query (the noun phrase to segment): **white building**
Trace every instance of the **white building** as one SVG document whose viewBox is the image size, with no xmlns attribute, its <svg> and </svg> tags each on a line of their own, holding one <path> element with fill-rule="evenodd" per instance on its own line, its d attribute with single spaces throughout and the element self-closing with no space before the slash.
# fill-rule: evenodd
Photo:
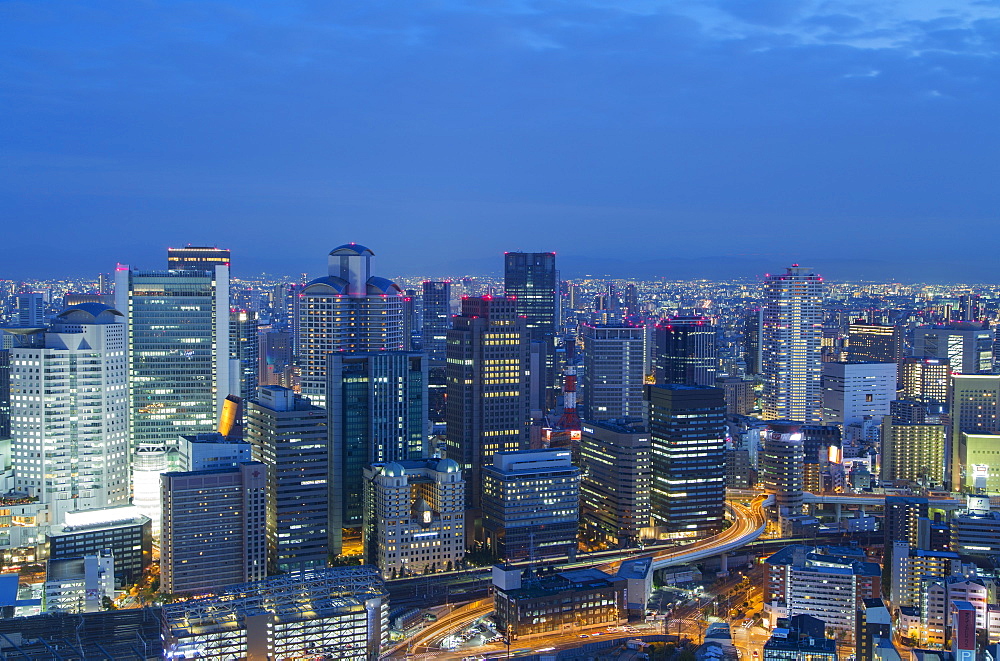
<svg viewBox="0 0 1000 661">
<path fill-rule="evenodd" d="M 72 613 L 97 612 L 103 609 L 103 598 L 114 598 L 114 557 L 110 554 L 100 553 L 76 558 L 58 559 L 49 559 L 46 564 L 46 578 L 44 588 L 44 611 L 49 612 L 58 611 Z"/>
<path fill-rule="evenodd" d="M 897 368 L 895 363 L 871 363 L 829 362 L 823 364 L 822 385 L 823 423 L 829 425 L 848 425 L 859 423 L 867 417 L 879 419 L 890 414 L 890 402 L 896 399 Z"/>
<path fill-rule="evenodd" d="M 453 568 L 465 555 L 464 481 L 458 463 L 450 459 L 428 459 L 375 464 L 365 470 L 366 498 L 364 529 L 366 561 L 378 567 L 384 576 L 399 576 Z"/>
<path fill-rule="evenodd" d="M 36 497 L 48 506 L 51 523 L 62 524 L 66 512 L 126 504 L 129 498 L 128 379 L 125 334 L 121 313 L 107 306 L 89 303 L 70 307 L 59 314 L 45 337 L 45 348 L 14 348 L 10 352 L 12 463 L 15 474 L 15 489 Z"/>
<path fill-rule="evenodd" d="M 824 287 L 822 279 L 808 268 L 795 264 L 786 269 L 786 274 L 768 275 L 764 283 L 764 301 L 761 336 L 761 360 L 764 379 L 762 398 L 763 418 L 770 420 L 780 419 L 819 424 L 822 416 L 821 389 L 821 357 Z"/>
</svg>

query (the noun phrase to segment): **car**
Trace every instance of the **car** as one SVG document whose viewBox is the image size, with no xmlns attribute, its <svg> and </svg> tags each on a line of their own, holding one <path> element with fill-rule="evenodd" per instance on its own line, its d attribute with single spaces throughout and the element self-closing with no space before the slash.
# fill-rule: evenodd
<svg viewBox="0 0 1000 661">
<path fill-rule="evenodd" d="M 591 636 L 588 634 L 581 634 L 580 633 L 579 638 L 588 638 Z"/>
<path fill-rule="evenodd" d="M 757 650 L 753 650 L 753 657 L 757 658 L 758 656 L 759 658 L 759 651 Z"/>
<path fill-rule="evenodd" d="M 603 635 L 603 632 L 596 632 L 591 635 L 595 636 L 599 636 Z"/>
</svg>

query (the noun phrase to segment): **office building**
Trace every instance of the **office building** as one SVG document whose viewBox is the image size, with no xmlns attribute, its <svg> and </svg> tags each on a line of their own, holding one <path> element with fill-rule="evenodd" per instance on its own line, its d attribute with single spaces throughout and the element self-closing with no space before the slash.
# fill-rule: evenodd
<svg viewBox="0 0 1000 661">
<path fill-rule="evenodd" d="M 950 450 L 948 454 L 950 484 L 952 489 L 959 490 L 969 480 L 968 467 L 963 463 L 962 448 L 962 433 L 978 434 L 1000 432 L 1000 376 L 954 374 L 951 381 L 951 390 L 948 403 L 951 420 Z"/>
<path fill-rule="evenodd" d="M 967 511 L 953 517 L 950 523 L 951 537 L 950 550 L 964 556 L 994 556 L 1000 554 L 1000 512 L 991 511 L 988 497 L 981 496 L 967 496 L 969 504 Z"/>
<path fill-rule="evenodd" d="M 250 583 L 215 590 L 214 594 L 163 606 L 162 636 L 166 658 L 247 659 L 286 659 L 327 655 L 331 658 L 375 660 L 388 640 L 388 594 L 376 568 L 367 566 L 320 569 L 285 574 Z"/>
<path fill-rule="evenodd" d="M 111 600 L 114 596 L 113 557 L 107 553 L 96 554 L 73 558 L 49 559 L 46 563 L 43 610 L 47 612 L 58 612 L 73 613 L 96 612 L 104 609 L 104 600 Z"/>
<path fill-rule="evenodd" d="M 253 460 L 251 445 L 242 439 L 234 439 L 228 438 L 217 432 L 212 432 L 192 435 L 181 436 L 178 441 L 178 447 L 177 468 L 182 472 L 235 468 L 241 463 Z"/>
<path fill-rule="evenodd" d="M 861 422 L 867 417 L 879 419 L 890 414 L 890 402 L 896 399 L 897 368 L 895 363 L 861 363 L 827 362 L 822 364 L 822 386 L 823 420 L 824 424 L 845 426 Z"/>
<path fill-rule="evenodd" d="M 271 330 L 260 333 L 258 385 L 277 385 L 292 388 L 295 382 L 292 333 L 285 331 L 277 331 Z"/>
<path fill-rule="evenodd" d="M 907 355 L 908 348 L 905 337 L 905 326 L 868 323 L 858 320 L 849 325 L 847 340 L 845 344 L 846 362 L 876 363 L 887 363 L 900 364 Z"/>
<path fill-rule="evenodd" d="M 167 269 L 172 270 L 214 271 L 216 266 L 230 267 L 231 261 L 231 252 L 227 249 L 221 249 L 217 247 L 195 246 L 189 244 L 182 248 L 168 248 Z"/>
<path fill-rule="evenodd" d="M 622 548 L 639 544 L 642 531 L 650 526 L 651 450 L 651 436 L 641 423 L 609 420 L 583 423 L 579 454 L 583 475 L 581 483 L 581 517 L 589 530 Z"/>
<path fill-rule="evenodd" d="M 655 376 L 657 384 L 676 384 L 694 386 L 713 386 L 717 375 L 717 331 L 714 322 L 711 318 L 699 316 L 676 316 L 664 320 L 655 327 Z"/>
<path fill-rule="evenodd" d="M 263 579 L 266 575 L 267 559 L 266 530 L 266 467 L 258 462 L 246 462 L 237 468 L 212 471 L 168 472 L 160 475 L 162 490 L 162 538 L 160 564 L 160 588 L 162 592 L 204 594 L 224 586 Z"/>
<path fill-rule="evenodd" d="M 725 480 L 725 409 L 724 392 L 720 388 L 675 384 L 647 386 L 651 442 L 651 511 L 657 537 L 686 538 L 705 536 L 721 531 L 724 518 Z"/>
<path fill-rule="evenodd" d="M 602 420 L 636 418 L 646 418 L 645 392 L 646 329 L 640 326 L 580 324 L 578 341 L 582 346 L 583 369 L 582 388 L 582 416 L 589 420 Z"/>
<path fill-rule="evenodd" d="M 555 338 L 561 319 L 561 297 L 559 291 L 559 275 L 555 263 L 555 252 L 536 253 L 506 252 L 505 256 L 504 291 L 506 297 L 514 300 L 517 316 L 523 316 L 530 341 L 541 344 L 536 348 L 544 368 L 532 370 L 531 379 L 537 384 L 533 390 L 536 396 L 530 403 L 531 410 L 544 412 L 555 405 L 560 386 L 555 359 Z"/>
<path fill-rule="evenodd" d="M 260 342 L 258 328 L 258 312 L 241 309 L 232 309 L 230 317 L 230 358 L 233 363 L 230 375 L 233 380 L 229 391 L 239 396 L 244 403 L 256 397 L 260 359 Z"/>
<path fill-rule="evenodd" d="M 959 471 L 965 478 L 959 489 L 972 493 L 1000 493 L 1000 432 L 984 432 L 980 433 L 958 432 L 959 445 L 956 451 L 959 463 Z"/>
<path fill-rule="evenodd" d="M 785 421 L 770 422 L 763 436 L 763 451 L 760 464 L 761 470 L 761 481 L 766 491 L 775 495 L 775 510 L 783 533 L 790 533 L 793 519 L 801 515 L 804 501 L 805 461 L 805 446 L 804 437 L 799 424 Z"/>
<path fill-rule="evenodd" d="M 747 375 L 752 376 L 761 375 L 763 367 L 761 349 L 763 341 L 763 308 L 746 312 L 743 327 L 743 344 L 745 352 L 745 367 Z"/>
<path fill-rule="evenodd" d="M 762 396 L 763 418 L 768 419 L 794 420 L 808 423 L 819 423 L 822 416 L 821 387 L 821 354 L 823 311 L 825 289 L 822 279 L 808 268 L 795 265 L 786 269 L 785 274 L 767 276 L 764 283 L 764 305 L 762 319 L 762 332 L 761 359 L 764 382 Z"/>
<path fill-rule="evenodd" d="M 423 353 L 386 351 L 377 353 L 334 353 L 329 357 L 327 406 L 331 456 L 330 479 L 330 524 L 333 553 L 341 553 L 340 536 L 342 528 L 361 528 L 363 516 L 364 490 L 363 470 L 371 464 L 422 458 L 429 455 L 429 433 L 427 391 L 427 358 Z"/>
<path fill-rule="evenodd" d="M 983 328 L 981 324 L 965 323 L 946 326 L 927 326 L 915 328 L 913 335 L 914 339 L 913 356 L 947 359 L 953 372 L 957 374 L 990 374 L 993 370 L 993 350 L 994 334 L 992 329 Z"/>
<path fill-rule="evenodd" d="M 116 587 L 121 588 L 133 585 L 140 580 L 152 561 L 152 535 L 151 520 L 140 512 L 133 504 L 67 513 L 64 525 L 49 526 L 46 538 L 49 558 L 58 559 L 94 555 L 109 550 L 113 558 L 113 573 Z"/>
<path fill-rule="evenodd" d="M 572 465 L 570 449 L 543 449 L 518 452 L 498 452 L 493 455 L 491 464 L 483 468 L 482 523 L 486 540 L 498 557 L 510 561 L 570 554 L 576 549 L 579 518 L 580 469 Z"/>
<path fill-rule="evenodd" d="M 35 497 L 48 506 L 50 521 L 61 524 L 67 512 L 125 504 L 129 500 L 128 377 L 124 326 L 121 313 L 105 305 L 85 304 L 67 309 L 58 314 L 46 336 L 44 348 L 16 348 L 10 350 L 11 442 L 15 489 Z"/>
<path fill-rule="evenodd" d="M 827 491 L 838 491 L 840 486 L 837 480 L 842 474 L 843 447 L 841 428 L 836 425 L 803 425 L 798 429 L 802 435 L 804 478 L 803 487 L 806 492 L 815 494 Z"/>
<path fill-rule="evenodd" d="M 356 244 L 346 244 L 331 251 L 328 260 L 329 275 L 312 281 L 303 288 L 298 297 L 298 356 L 302 394 L 310 398 L 315 405 L 325 406 L 328 356 L 335 352 L 402 351 L 404 346 L 403 327 L 403 290 L 392 281 L 371 274 L 371 264 L 374 253 L 366 247 Z"/>
<path fill-rule="evenodd" d="M 443 364 L 445 360 L 447 332 L 451 327 L 451 281 L 425 281 L 423 284 L 421 348 L 432 362 Z"/>
<path fill-rule="evenodd" d="M 860 549 L 790 545 L 766 559 L 765 611 L 772 616 L 791 617 L 802 614 L 818 618 L 830 629 L 846 634 L 854 633 L 856 612 L 865 599 L 881 598 L 881 568 L 878 563 L 868 562 Z"/>
<path fill-rule="evenodd" d="M 882 480 L 893 483 L 899 482 L 930 486 L 943 484 L 944 480 L 946 430 L 944 425 L 936 424 L 902 424 L 895 422 L 891 416 L 885 416 L 882 422 L 882 455 L 881 460 Z"/>
<path fill-rule="evenodd" d="M 447 455 L 462 467 L 466 484 L 466 506 L 473 510 L 479 509 L 482 490 L 481 468 L 489 463 L 496 452 L 514 452 L 527 448 L 529 413 L 527 364 L 528 360 L 528 337 L 524 318 L 519 315 L 515 301 L 509 298 L 483 297 L 462 299 L 462 313 L 453 319 L 453 328 L 448 331 L 446 420 L 447 426 Z"/>
<path fill-rule="evenodd" d="M 153 536 L 159 536 L 160 503 L 159 473 L 171 469 L 170 458 L 180 435 L 215 431 L 226 397 L 231 394 L 229 329 L 230 325 L 229 268 L 221 263 L 210 270 L 179 269 L 164 271 L 134 270 L 124 264 L 117 266 L 115 290 L 116 308 L 125 315 L 129 377 L 128 383 L 129 429 L 133 454 L 132 475 L 133 502 L 153 521 Z"/>
<path fill-rule="evenodd" d="M 325 567 L 331 551 L 328 503 L 336 482 L 331 482 L 327 411 L 310 403 L 290 390 L 279 386 L 265 386 L 259 389 L 259 398 L 247 405 L 247 439 L 253 448 L 253 460 L 263 463 L 267 470 L 266 530 L 270 573 L 285 573 L 291 571 Z"/>
<path fill-rule="evenodd" d="M 837 640 L 825 637 L 825 623 L 817 618 L 804 614 L 800 614 L 779 622 L 763 646 L 763 661 L 838 661 Z"/>
<path fill-rule="evenodd" d="M 559 632 L 586 630 L 593 627 L 622 625 L 628 621 L 627 595 L 628 581 L 605 573 L 595 568 L 569 570 L 549 574 L 537 580 L 521 580 L 522 570 L 494 566 L 494 611 L 497 623 L 497 631 L 513 639 L 529 639 L 535 636 L 553 635 Z"/>
<path fill-rule="evenodd" d="M 464 484 L 458 464 L 450 459 L 425 459 L 374 464 L 364 470 L 366 501 L 364 528 L 364 555 L 366 563 L 378 567 L 384 578 L 453 570 L 465 556 Z"/>
<path fill-rule="evenodd" d="M 951 374 L 951 367 L 948 359 L 917 357 L 905 357 L 901 364 L 901 387 L 899 395 L 900 399 L 926 403 L 934 402 L 939 403 L 948 402 L 949 381 Z"/>
<path fill-rule="evenodd" d="M 14 321 L 16 325 L 21 328 L 42 328 L 47 326 L 46 319 L 46 306 L 44 294 L 32 292 L 16 293 L 15 300 L 16 309 L 15 307 Z"/>
<path fill-rule="evenodd" d="M 739 377 L 716 377 L 714 386 L 724 390 L 724 396 L 727 408 L 727 416 L 742 416 L 750 414 L 755 409 L 755 398 L 753 390 L 753 382 Z"/>
</svg>

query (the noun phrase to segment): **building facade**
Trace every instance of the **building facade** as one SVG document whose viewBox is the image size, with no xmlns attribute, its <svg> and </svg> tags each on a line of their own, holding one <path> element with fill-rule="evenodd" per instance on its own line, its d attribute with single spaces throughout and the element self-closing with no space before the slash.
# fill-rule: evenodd
<svg viewBox="0 0 1000 661">
<path fill-rule="evenodd" d="M 714 386 L 717 373 L 717 330 L 713 318 L 698 316 L 675 316 L 665 320 L 655 327 L 655 375 L 657 384 L 676 384 L 694 386 Z"/>
<path fill-rule="evenodd" d="M 581 517 L 592 531 L 622 547 L 634 546 L 639 543 L 643 531 L 650 526 L 651 507 L 650 502 L 651 474 L 651 436 L 642 425 L 623 421 L 609 421 L 593 422 L 587 421 L 582 424 L 580 447 L 580 463 L 583 473 L 581 484 Z"/>
<path fill-rule="evenodd" d="M 897 367 L 895 363 L 863 363 L 827 362 L 822 364 L 822 388 L 823 420 L 824 424 L 846 426 L 863 421 L 867 417 L 879 419 L 890 414 L 890 402 L 896 399 L 897 385 Z"/>
<path fill-rule="evenodd" d="M 643 419 L 647 413 L 644 394 L 645 384 L 646 328 L 621 325 L 611 326 L 604 325 L 582 324 L 579 329 L 578 341 L 582 346 L 583 367 L 582 390 L 582 416 L 588 420 Z"/>
</svg>

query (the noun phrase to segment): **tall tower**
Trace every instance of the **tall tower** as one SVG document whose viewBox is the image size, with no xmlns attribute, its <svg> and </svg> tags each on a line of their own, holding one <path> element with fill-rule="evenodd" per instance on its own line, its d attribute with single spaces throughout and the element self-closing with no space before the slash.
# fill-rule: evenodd
<svg viewBox="0 0 1000 661">
<path fill-rule="evenodd" d="M 544 412 L 555 405 L 560 386 L 555 362 L 555 337 L 561 321 L 561 298 L 559 294 L 559 274 L 556 268 L 554 252 L 535 253 L 507 252 L 505 256 L 504 287 L 506 296 L 515 300 L 517 314 L 524 317 L 530 341 L 540 343 L 540 351 L 544 368 L 533 371 L 530 378 L 540 380 L 539 387 L 531 389 L 539 395 L 537 400 L 530 403 L 531 409 Z"/>
<path fill-rule="evenodd" d="M 129 497 L 129 467 L 127 366 L 124 323 L 121 312 L 93 302 L 68 308 L 59 314 L 45 337 L 45 348 L 15 348 L 10 350 L 12 407 L 12 450 L 16 489 L 37 497 L 48 505 L 52 523 L 62 524 L 66 512 L 127 504 Z"/>
<path fill-rule="evenodd" d="M 707 386 L 714 386 L 717 370 L 717 333 L 712 318 L 697 316 L 677 316 L 665 320 L 655 328 L 656 345 L 655 354 L 656 383 Z"/>
<path fill-rule="evenodd" d="M 312 281 L 300 291 L 298 301 L 298 356 L 301 378 L 301 392 L 319 406 L 325 406 L 327 356 L 334 352 L 402 351 L 404 347 L 404 291 L 392 281 L 371 274 L 371 263 L 374 253 L 366 247 L 358 244 L 346 244 L 330 251 L 328 263 L 329 275 Z"/>
<path fill-rule="evenodd" d="M 229 390 L 241 397 L 244 403 L 256 398 L 259 379 L 258 374 L 260 359 L 260 342 L 258 330 L 258 317 L 256 312 L 243 309 L 233 309 L 230 315 L 230 357 L 234 361 L 231 376 L 235 379 Z"/>
<path fill-rule="evenodd" d="M 583 349 L 583 417 L 589 421 L 630 419 L 635 420 L 644 419 L 646 411 L 645 392 L 645 373 L 646 329 L 640 326 L 581 324 L 578 337 Z"/>
<path fill-rule="evenodd" d="M 215 431 L 226 396 L 230 395 L 230 296 L 228 264 L 219 264 L 208 270 L 183 269 L 163 271 L 132 270 L 128 265 L 117 265 L 115 290 L 116 308 L 125 315 L 129 373 L 129 430 L 133 453 L 133 502 L 153 521 L 154 536 L 159 534 L 160 504 L 159 473 L 168 470 L 168 450 L 175 446 L 179 436 Z"/>
<path fill-rule="evenodd" d="M 447 424 L 447 456 L 457 462 L 465 472 L 467 488 L 466 506 L 474 510 L 479 509 L 482 492 L 481 472 L 496 452 L 513 452 L 527 448 L 529 422 L 527 361 L 528 357 L 528 339 L 524 319 L 518 315 L 515 299 L 485 296 L 481 298 L 463 298 L 461 315 L 455 317 L 453 328 L 448 331 L 446 420 Z"/>
<path fill-rule="evenodd" d="M 423 285 L 422 312 L 422 349 L 433 363 L 444 365 L 447 330 L 451 327 L 451 283 L 447 281 L 424 281 Z"/>
<path fill-rule="evenodd" d="M 824 286 L 821 277 L 813 273 L 811 269 L 796 264 L 786 269 L 786 274 L 767 276 L 764 283 L 764 306 L 762 320 L 762 342 L 761 353 L 764 382 L 762 401 L 763 417 L 770 420 L 780 419 L 819 423 L 822 416 L 821 391 L 821 356 Z"/>
</svg>

